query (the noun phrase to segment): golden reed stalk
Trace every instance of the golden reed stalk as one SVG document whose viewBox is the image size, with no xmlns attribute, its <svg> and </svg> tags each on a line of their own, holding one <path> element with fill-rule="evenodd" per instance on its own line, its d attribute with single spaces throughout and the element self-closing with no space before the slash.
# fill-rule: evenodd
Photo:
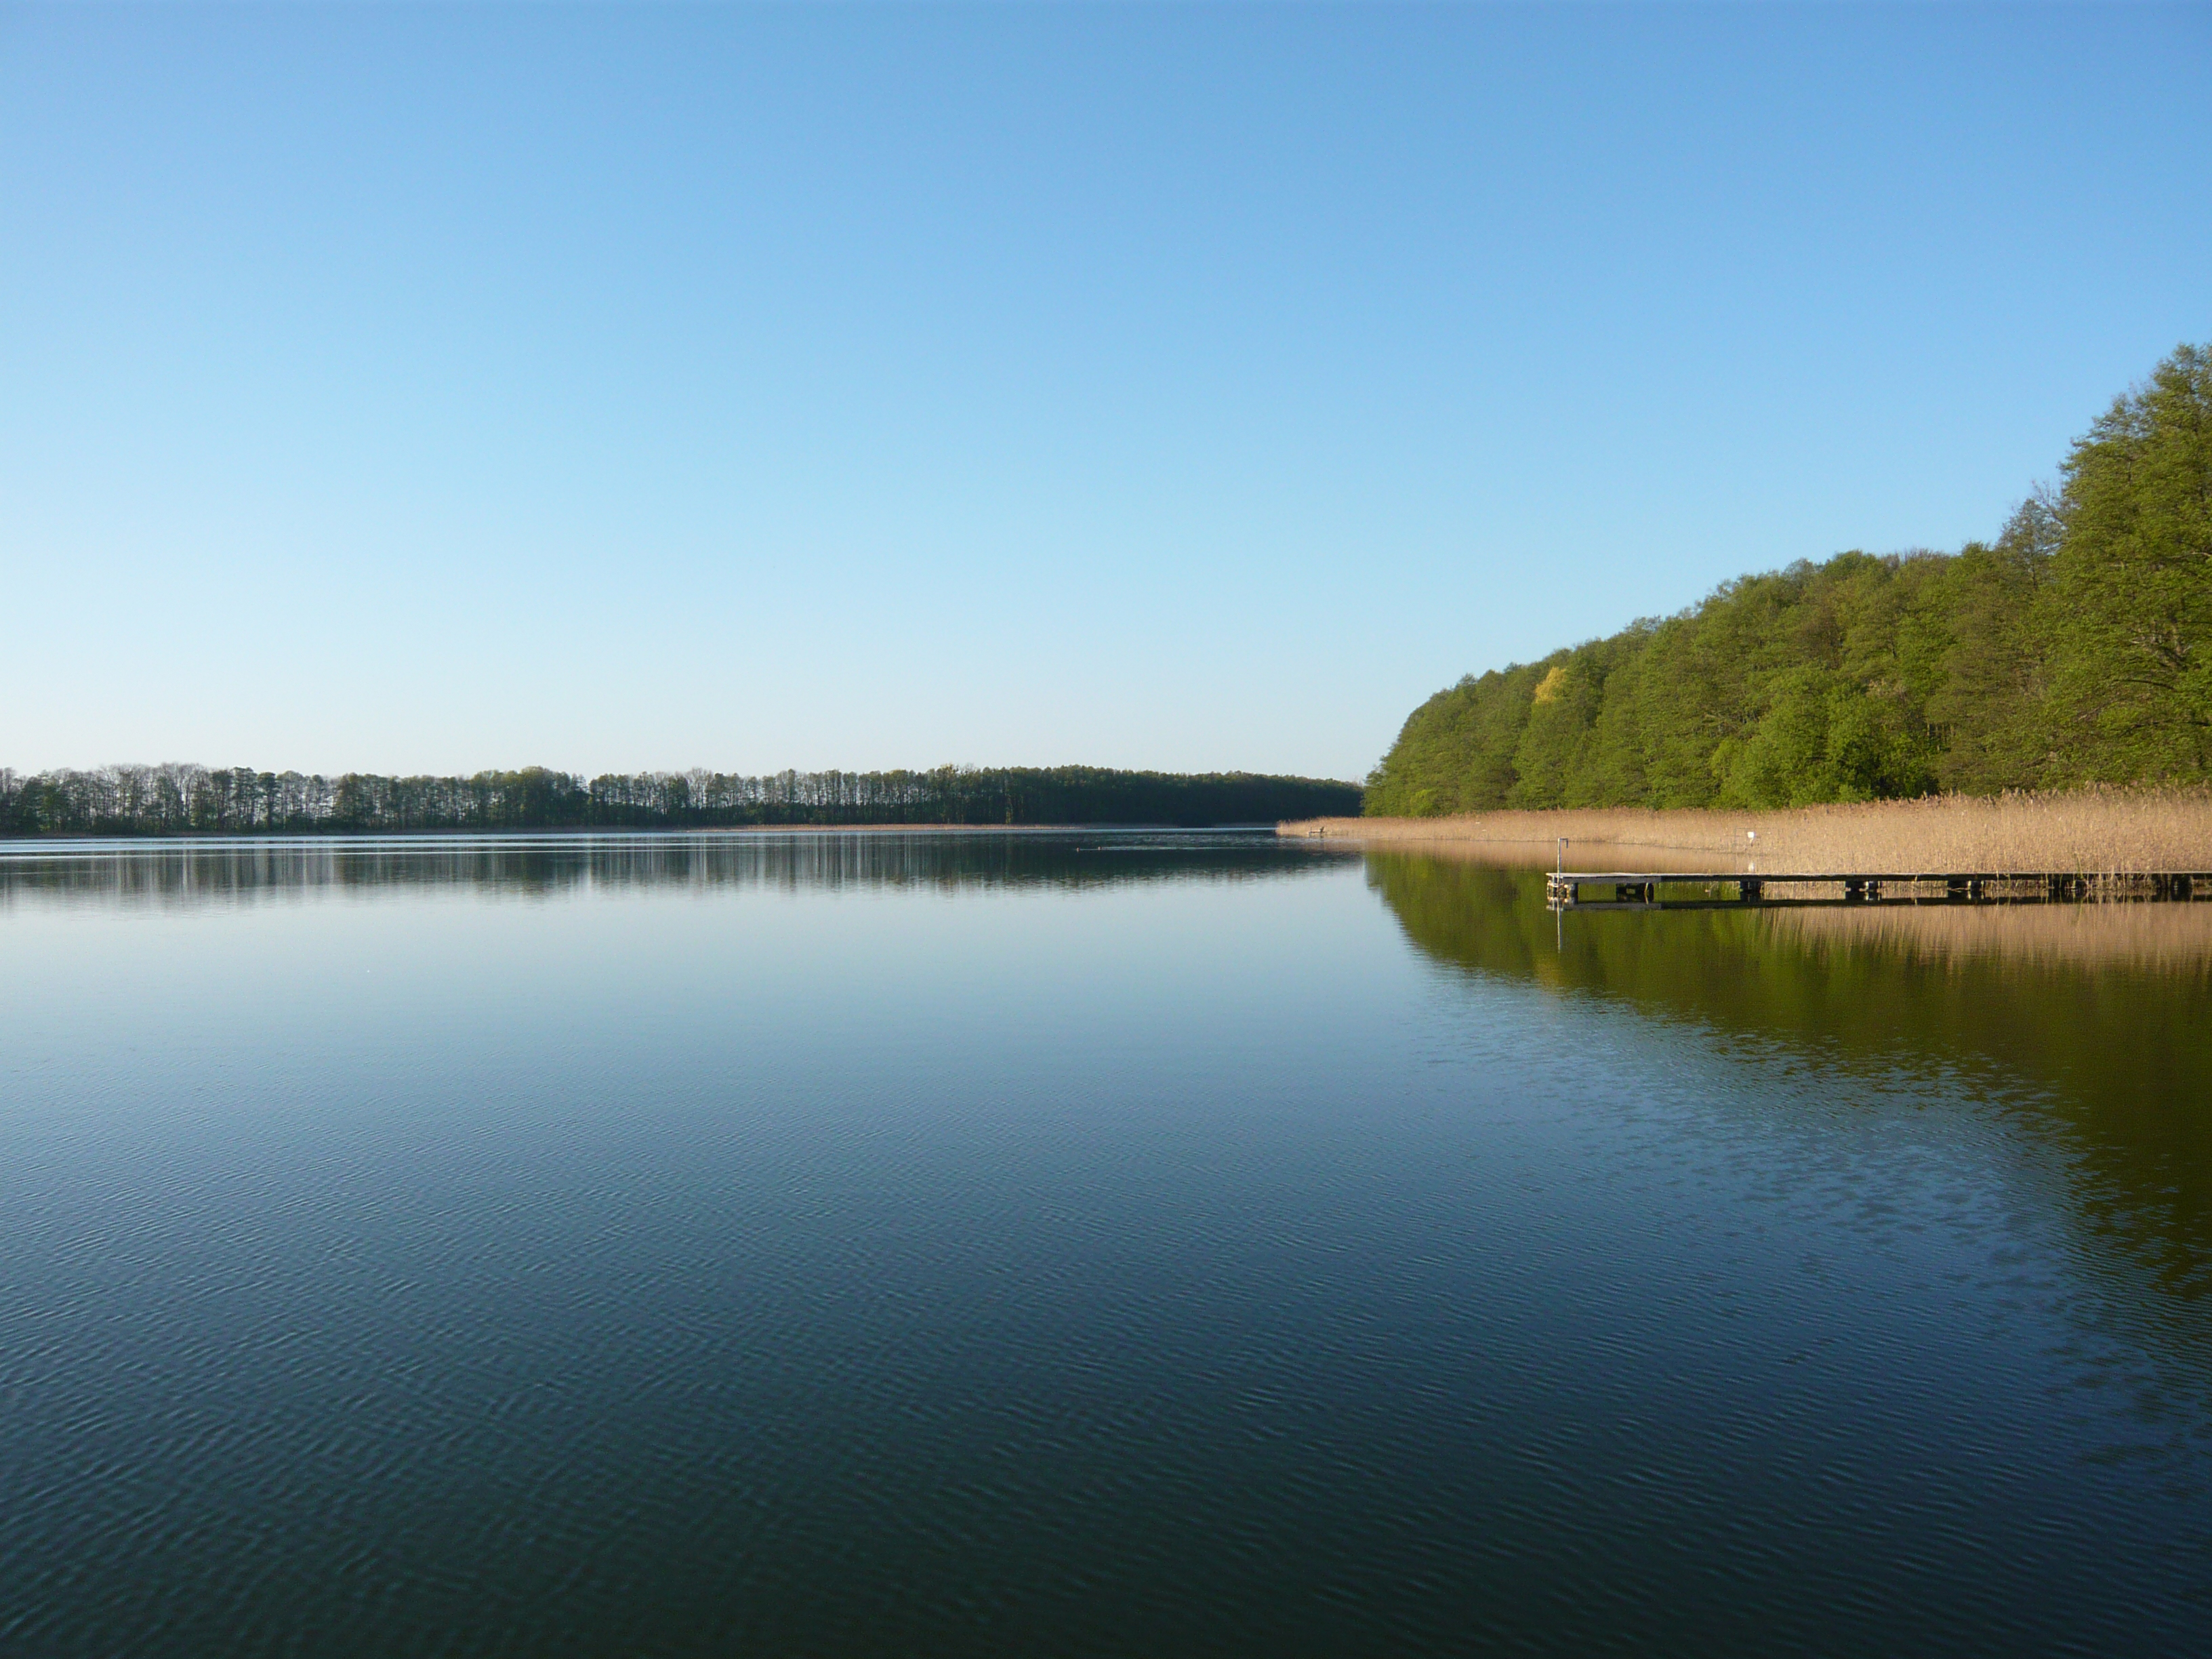
<svg viewBox="0 0 2212 1659">
<path fill-rule="evenodd" d="M 1279 835 L 1354 839 L 1368 843 L 1485 844 L 1501 865 L 1552 865 L 1558 836 L 1570 838 L 1566 867 L 1583 870 L 1750 869 L 1778 877 L 1790 872 L 1960 872 L 2112 875 L 2212 871 L 2212 789 L 2197 788 L 2112 788 L 1981 797 L 1950 796 L 1764 811 L 1621 809 L 1502 811 L 1431 818 L 1327 818 L 1279 823 Z"/>
</svg>

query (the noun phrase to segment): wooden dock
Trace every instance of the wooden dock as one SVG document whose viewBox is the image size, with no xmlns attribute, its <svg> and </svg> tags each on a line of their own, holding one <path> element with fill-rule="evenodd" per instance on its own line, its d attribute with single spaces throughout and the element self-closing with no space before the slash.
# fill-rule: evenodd
<svg viewBox="0 0 2212 1659">
<path fill-rule="evenodd" d="M 1805 905 L 2051 903 L 2089 902 L 2212 901 L 2212 872 L 2180 872 L 2113 874 L 1990 872 L 1560 872 L 1547 873 L 1547 903 L 1556 909 L 1666 909 Z M 1589 890 L 1609 890 L 1610 897 L 1596 901 L 1584 895 Z"/>
</svg>

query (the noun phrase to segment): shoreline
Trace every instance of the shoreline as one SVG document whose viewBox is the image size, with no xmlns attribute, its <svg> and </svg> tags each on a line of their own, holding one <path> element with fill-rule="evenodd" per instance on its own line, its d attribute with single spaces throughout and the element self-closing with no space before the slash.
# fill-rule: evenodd
<svg viewBox="0 0 2212 1659">
<path fill-rule="evenodd" d="M 1284 821 L 1276 830 L 1283 837 L 1327 839 L 1446 852 L 1504 863 L 1552 867 L 1564 836 L 1565 868 L 1624 867 L 1626 860 L 1591 858 L 1577 849 L 1634 848 L 1645 862 L 1651 853 L 1725 861 L 1746 873 L 1887 872 L 1909 869 L 2124 874 L 2212 870 L 2212 788 L 2097 790 L 1990 797 L 1948 796 L 1763 811 L 1627 808 L 1498 811 L 1434 817 L 1331 817 Z"/>
</svg>

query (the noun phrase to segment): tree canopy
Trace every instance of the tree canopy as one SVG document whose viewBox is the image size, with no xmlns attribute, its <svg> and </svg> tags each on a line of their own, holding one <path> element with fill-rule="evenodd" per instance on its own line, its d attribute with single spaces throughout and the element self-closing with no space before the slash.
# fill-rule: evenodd
<svg viewBox="0 0 2212 1659">
<path fill-rule="evenodd" d="M 2064 460 L 2059 489 L 2031 495 L 1991 543 L 1972 543 L 1956 553 L 1846 554 L 1729 581 L 1693 607 L 1546 657 L 1462 679 L 1416 709 L 1367 783 L 1367 813 L 1419 816 L 1506 808 L 1619 805 L 1781 807 L 1953 791 L 1979 793 L 2104 782 L 2193 782 L 2212 778 L 2212 349 L 2183 345 L 2094 424 Z"/>
</svg>

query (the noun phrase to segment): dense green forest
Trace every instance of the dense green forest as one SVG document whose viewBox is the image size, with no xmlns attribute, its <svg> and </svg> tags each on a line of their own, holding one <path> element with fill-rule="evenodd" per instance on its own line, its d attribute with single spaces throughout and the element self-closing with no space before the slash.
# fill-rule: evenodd
<svg viewBox="0 0 2212 1659">
<path fill-rule="evenodd" d="M 762 777 L 694 771 L 582 777 L 539 768 L 453 777 L 325 776 L 174 764 L 60 771 L 25 777 L 0 769 L 0 835 L 279 834 L 615 828 L 679 829 L 754 825 L 1133 823 L 1199 826 L 1358 812 L 1361 796 L 1355 783 L 1248 774 L 1177 775 L 1082 767 L 992 769 L 957 768 L 864 773 L 787 771 Z"/>
<path fill-rule="evenodd" d="M 1727 583 L 1694 607 L 1543 658 L 1465 678 L 1416 709 L 1367 785 L 1367 813 L 1419 816 L 1494 809 L 1626 805 L 1774 807 L 1933 793 L 2212 779 L 2212 349 L 2183 346 L 2092 426 L 2064 460 L 2060 487 L 2031 495 L 1991 544 L 1972 543 L 1956 554 L 1842 555 Z"/>
</svg>

